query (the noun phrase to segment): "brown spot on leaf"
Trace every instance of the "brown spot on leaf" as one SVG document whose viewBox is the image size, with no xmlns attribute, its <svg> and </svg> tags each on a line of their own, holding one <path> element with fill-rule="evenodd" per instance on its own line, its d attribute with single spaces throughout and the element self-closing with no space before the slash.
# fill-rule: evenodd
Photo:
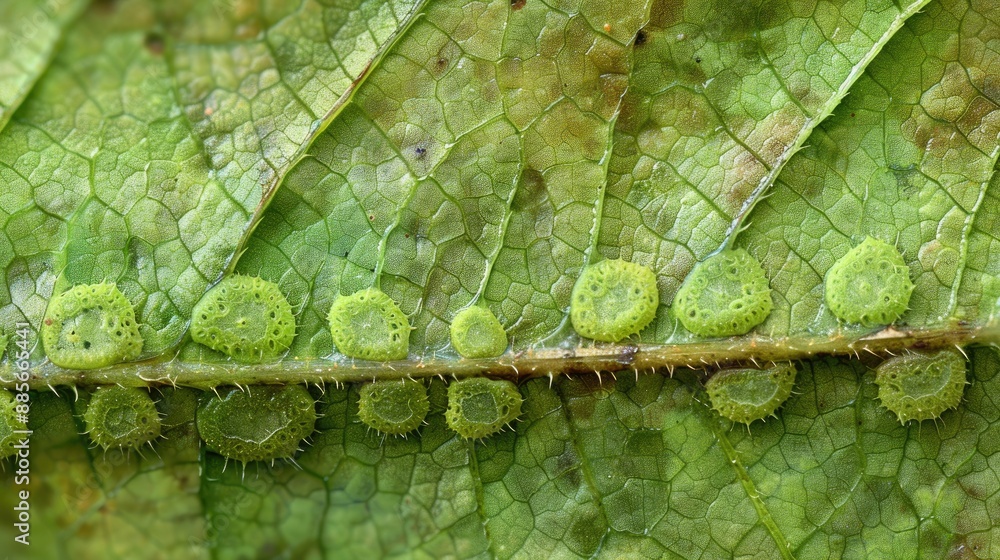
<svg viewBox="0 0 1000 560">
<path fill-rule="evenodd" d="M 114 11 L 116 7 L 117 0 L 95 0 L 92 4 L 93 8 L 97 11 L 103 13 L 110 13 Z"/>
<path fill-rule="evenodd" d="M 637 48 L 646 44 L 648 38 L 647 33 L 644 29 L 640 29 L 637 33 L 634 42 L 634 44 Z"/>
<path fill-rule="evenodd" d="M 516 211 L 525 209 L 536 206 L 547 196 L 547 190 L 544 177 L 541 172 L 536 169 L 530 168 L 526 168 L 523 172 L 517 187 L 517 191 L 512 202 L 512 209 Z"/>
<path fill-rule="evenodd" d="M 510 6 L 513 11 L 518 11 L 522 9 L 526 4 L 526 0 L 511 0 Z"/>
<path fill-rule="evenodd" d="M 443 57 L 438 57 L 434 63 L 433 68 L 435 75 L 442 75 L 447 68 L 449 63 L 448 59 Z"/>
<path fill-rule="evenodd" d="M 159 55 L 163 53 L 164 47 L 164 39 L 160 34 L 151 32 L 145 36 L 144 43 L 145 48 L 155 55 Z"/>
</svg>

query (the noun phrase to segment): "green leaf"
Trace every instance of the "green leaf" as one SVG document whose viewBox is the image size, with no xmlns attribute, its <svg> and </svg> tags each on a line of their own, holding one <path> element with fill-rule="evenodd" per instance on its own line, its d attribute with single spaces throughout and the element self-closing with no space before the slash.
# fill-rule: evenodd
<svg viewBox="0 0 1000 560">
<path fill-rule="evenodd" d="M 1000 25 L 993 6 L 957 0 L 772 2 L 754 1 L 354 0 L 172 2 L 12 2 L 0 23 L 0 281 L 1 385 L 30 396 L 31 556 L 43 558 L 442 558 L 892 558 L 995 557 L 999 546 L 991 512 L 1000 366 L 1000 246 L 995 229 L 1000 220 Z M 293 460 L 240 464 L 205 448 L 196 429 L 197 406 L 219 385 L 255 391 L 258 383 L 305 383 L 317 404 L 317 428 Z M 62 369 L 48 361 L 37 337 L 50 299 L 74 285 L 113 282 L 134 307 L 144 345 L 140 360 L 84 372 Z M 234 272 L 276 283 L 291 305 L 298 328 L 288 352 L 259 364 L 242 364 L 191 340 L 191 312 L 209 289 Z M 770 284 L 773 312 L 745 336 L 709 339 L 687 331 L 675 315 L 674 296 L 697 263 L 732 248 L 759 261 Z M 908 307 L 893 325 L 866 327 L 839 321 L 824 303 L 824 279 L 834 262 L 869 236 L 897 247 L 915 285 Z M 618 344 L 595 343 L 573 332 L 569 296 L 585 266 L 620 258 L 655 272 L 660 305 L 652 324 Z M 948 346 L 969 347 L 970 372 L 963 402 L 933 422 L 903 425 L 878 402 L 873 370 L 887 355 Z M 408 358 L 387 363 L 354 360 L 336 351 L 327 319 L 333 300 L 373 287 L 396 301 L 411 326 Z M 711 409 L 703 383 L 722 366 L 796 360 L 798 385 L 775 419 L 734 426 Z M 95 448 L 85 433 L 84 413 L 95 385 L 152 386 L 165 436 L 133 452 Z M 482 440 L 464 440 L 446 426 L 447 380 L 478 375 L 516 379 L 525 402 L 512 428 Z M 406 438 L 381 435 L 359 421 L 357 381 L 403 378 L 428 384 L 428 422 Z M 462 359 L 450 345 L 449 326 L 461 309 L 487 307 L 503 326 L 512 346 L 500 358 Z M 8 461 L 0 501 L 0 550 L 17 553 L 18 464 Z M 26 364 L 28 394 L 17 383 Z"/>
</svg>

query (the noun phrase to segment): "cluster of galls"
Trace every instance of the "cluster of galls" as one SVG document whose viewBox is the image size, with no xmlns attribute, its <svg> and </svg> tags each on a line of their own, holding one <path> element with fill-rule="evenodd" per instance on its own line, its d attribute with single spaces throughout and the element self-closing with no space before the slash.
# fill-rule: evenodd
<svg viewBox="0 0 1000 560">
<path fill-rule="evenodd" d="M 207 448 L 227 458 L 242 462 L 267 461 L 293 457 L 303 441 L 313 433 L 317 419 L 316 402 L 304 386 L 300 385 L 236 387 L 204 393 L 196 412 L 195 423 L 199 435 Z M 116 386 L 102 386 L 87 395 L 82 416 L 90 439 L 100 448 L 131 450 L 152 444 L 162 433 L 161 415 L 148 389 Z M 511 381 L 472 378 L 452 382 L 448 389 L 448 407 L 445 413 L 447 425 L 462 437 L 476 439 L 491 436 L 516 420 L 521 411 L 522 395 Z M 430 408 L 425 384 L 414 380 L 372 382 L 361 387 L 358 412 L 360 420 L 380 433 L 403 435 L 418 429 L 424 422 Z M 0 389 L 0 458 L 15 454 L 16 431 L 27 429 L 14 410 L 14 398 L 10 392 Z"/>
<path fill-rule="evenodd" d="M 236 275 L 225 278 L 208 291 L 194 307 L 190 331 L 193 340 L 243 363 L 257 363 L 278 358 L 290 348 L 296 332 L 295 315 L 277 284 L 259 278 Z M 42 338 L 47 355 L 54 364 L 71 369 L 93 369 L 137 358 L 143 342 L 131 303 L 113 284 L 77 285 L 53 298 L 44 319 Z M 774 305 L 764 268 L 744 248 L 721 250 L 693 267 L 673 300 L 674 314 L 686 330 L 701 337 L 722 337 L 746 334 L 766 320 Z M 656 275 L 647 267 L 620 260 L 605 260 L 584 268 L 571 293 L 571 324 L 582 337 L 605 342 L 617 342 L 639 333 L 654 320 L 659 304 Z M 839 319 L 868 326 L 892 323 L 906 309 L 913 286 L 905 263 L 895 247 L 869 237 L 839 260 L 828 271 L 825 282 L 826 304 Z M 402 360 L 408 356 L 410 323 L 395 301 L 375 287 L 335 298 L 327 316 L 335 349 L 348 357 L 377 361 Z M 473 305 L 456 314 L 450 328 L 452 347 L 464 358 L 489 358 L 501 355 L 508 349 L 508 338 L 502 324 L 488 307 Z"/>
<path fill-rule="evenodd" d="M 291 307 L 276 283 L 236 274 L 219 281 L 194 307 L 190 332 L 193 340 L 243 363 L 258 363 L 280 357 L 290 348 L 297 328 Z M 143 343 L 132 305 L 114 284 L 76 285 L 51 300 L 40 332 L 46 354 L 54 364 L 71 369 L 94 369 L 138 358 Z M 774 306 L 763 266 L 744 249 L 724 249 L 694 266 L 673 299 L 673 313 L 685 329 L 698 336 L 722 337 L 746 334 L 766 320 Z M 571 293 L 570 321 L 581 337 L 615 343 L 639 333 L 652 322 L 660 305 L 656 275 L 647 267 L 620 260 L 605 260 L 584 268 Z M 845 322 L 870 326 L 893 323 L 907 308 L 913 285 L 903 259 L 893 245 L 869 237 L 832 265 L 825 278 L 825 300 L 832 313 Z M 209 447 L 241 461 L 290 455 L 311 431 L 316 417 L 301 417 L 281 431 L 262 440 L 249 433 L 224 435 L 253 427 L 250 418 L 236 420 L 256 409 L 280 415 L 282 410 L 314 410 L 304 388 L 262 388 L 255 397 L 236 389 L 204 406 L 198 426 Z M 410 323 L 395 301 L 374 287 L 335 298 L 327 317 L 335 349 L 349 357 L 381 362 L 407 358 Z M 966 376 L 953 355 L 915 355 L 887 361 L 879 372 L 880 399 L 903 420 L 934 418 L 960 401 Z M 714 408 L 730 420 L 748 423 L 772 414 L 791 393 L 796 369 L 791 363 L 763 369 L 742 368 L 718 372 L 705 385 Z M 464 437 L 479 438 L 495 433 L 518 416 L 522 397 L 509 381 L 470 379 L 450 384 L 447 424 Z M 144 391 L 120 389 L 97 390 L 86 420 L 94 441 L 105 447 L 137 447 L 159 434 L 158 416 Z M 361 388 L 360 418 L 382 433 L 403 434 L 418 428 L 428 411 L 425 385 L 414 381 L 372 383 Z M 502 355 L 510 346 L 503 326 L 488 307 L 473 305 L 456 314 L 450 328 L 452 347 L 464 358 L 488 358 Z M 127 403 L 114 410 L 144 425 L 111 429 L 103 401 Z M 931 385 L 947 388 L 943 395 L 932 396 Z"/>
<path fill-rule="evenodd" d="M 448 387 L 448 407 L 445 413 L 447 425 L 462 437 L 470 439 L 485 438 L 497 433 L 516 419 L 520 415 L 523 398 L 514 383 L 504 380 L 494 380 L 483 378 L 471 378 L 451 382 Z M 380 381 L 366 384 L 360 389 L 359 417 L 366 425 L 382 433 L 394 435 L 403 435 L 413 431 L 423 424 L 430 407 L 425 384 L 419 381 L 408 379 L 396 381 Z"/>
</svg>

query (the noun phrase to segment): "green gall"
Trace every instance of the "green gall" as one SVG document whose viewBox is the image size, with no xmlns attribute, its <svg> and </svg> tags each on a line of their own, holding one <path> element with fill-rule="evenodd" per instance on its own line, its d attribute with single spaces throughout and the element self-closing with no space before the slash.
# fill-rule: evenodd
<svg viewBox="0 0 1000 560">
<path fill-rule="evenodd" d="M 417 381 L 408 379 L 397 381 L 382 381 L 366 384 L 360 390 L 359 410 L 358 415 L 362 422 L 380 432 L 395 435 L 401 435 L 413 431 L 423 423 L 429 411 L 429 401 L 425 385 Z"/>
<path fill-rule="evenodd" d="M 832 313 L 840 319 L 850 323 L 859 323 L 866 327 L 889 324 L 896 320 L 907 308 L 914 286 L 909 275 L 909 270 L 897 249 L 888 243 L 868 236 L 862 243 L 855 247 L 834 263 L 825 276 L 825 300 Z"/>
<path fill-rule="evenodd" d="M 949 349 L 930 354 L 912 353 L 890 358 L 877 367 L 875 383 L 879 387 L 878 396 L 884 406 L 895 414 L 902 424 L 914 419 L 918 421 L 938 418 L 946 410 L 957 407 L 961 401 L 966 383 L 966 358 L 957 350 Z"/>
<path fill-rule="evenodd" d="M 617 342 L 642 330 L 654 319 L 659 302 L 659 297 L 654 273 L 646 267 L 621 260 L 606 260 L 586 267 L 574 286 L 571 296 L 571 321 L 576 332 L 584 337 L 605 342 Z"/>
<path fill-rule="evenodd" d="M 407 358 L 410 328 L 407 318 L 392 299 L 386 294 L 375 288 L 369 288 L 350 295 L 338 297 L 333 303 L 328 316 L 333 342 L 339 351 L 349 357 L 377 361 L 401 360 Z"/>
<path fill-rule="evenodd" d="M 193 340 L 208 347 L 226 354 L 235 360 L 244 363 L 258 363 L 275 358 L 287 350 L 295 337 L 295 320 L 290 306 L 277 284 L 255 277 L 235 275 L 224 279 L 208 291 L 194 307 L 190 331 Z"/>
<path fill-rule="evenodd" d="M 474 439 L 487 437 L 499 432 L 506 425 L 513 421 L 520 415 L 523 399 L 516 386 L 512 382 L 504 380 L 493 380 L 485 378 L 470 378 L 451 383 L 448 388 L 448 406 L 445 415 L 448 426 L 464 438 Z"/>
<path fill-rule="evenodd" d="M 695 265 L 676 294 L 674 304 L 676 315 L 685 328 L 696 335 L 708 337 L 721 337 L 745 334 L 765 320 L 771 312 L 773 303 L 767 277 L 761 264 L 743 248 L 724 250 Z"/>
<path fill-rule="evenodd" d="M 450 336 L 452 345 L 459 354 L 466 358 L 487 358 L 499 356 L 505 352 L 508 346 L 508 341 L 506 333 L 502 325 L 490 309 L 477 306 L 471 306 L 460 311 L 455 317 L 450 327 Z"/>
<path fill-rule="evenodd" d="M 282 458 L 291 458 L 299 448 L 299 443 L 313 432 L 316 420 L 315 402 L 303 385 L 282 386 L 252 386 L 245 389 L 231 388 L 207 399 L 199 406 L 196 417 L 196 425 L 201 438 L 209 449 L 225 457 L 244 462 L 272 460 Z"/>
<path fill-rule="evenodd" d="M 794 386 L 797 370 L 793 363 L 781 363 L 765 369 L 739 368 L 722 370 L 713 375 L 706 383 L 706 388 L 712 407 L 722 416 L 732 421 L 748 424 L 771 415 L 788 399 Z"/>
<path fill-rule="evenodd" d="M 105 386 L 95 390 L 84 414 L 84 420 L 87 433 L 92 441 L 105 449 L 116 448 L 135 449 L 159 437 L 161 430 L 161 420 L 153 400 L 146 389 L 128 388 L 117 386 Z"/>
<path fill-rule="evenodd" d="M 25 415 L 17 413 L 16 409 L 17 403 L 15 396 L 8 390 L 0 389 L 0 459 L 16 455 L 18 450 L 14 446 L 26 436 L 15 432 L 28 430 L 24 420 Z"/>
<path fill-rule="evenodd" d="M 40 331 L 43 346 L 50 361 L 58 366 L 69 369 L 95 369 L 135 359 L 140 355 L 143 344 L 132 305 L 114 284 L 102 283 L 90 285 L 77 285 L 54 297 L 49 303 Z"/>
</svg>

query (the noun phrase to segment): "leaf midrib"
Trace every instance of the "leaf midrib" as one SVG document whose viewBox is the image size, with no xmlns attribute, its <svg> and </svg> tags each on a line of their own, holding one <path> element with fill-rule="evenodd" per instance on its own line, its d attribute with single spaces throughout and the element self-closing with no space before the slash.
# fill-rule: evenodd
<svg viewBox="0 0 1000 560">
<path fill-rule="evenodd" d="M 230 384 L 237 379 L 242 384 L 348 383 L 370 380 L 376 377 L 386 380 L 412 378 L 487 376 L 520 380 L 542 377 L 605 372 L 664 370 L 671 372 L 676 368 L 713 369 L 729 365 L 799 360 L 827 355 L 860 357 L 862 353 L 885 358 L 914 348 L 926 350 L 971 345 L 1000 345 L 1000 318 L 978 326 L 957 319 L 930 327 L 911 328 L 892 325 L 872 331 L 839 330 L 830 334 L 774 338 L 759 335 L 676 344 L 597 344 L 569 349 L 548 349 L 507 354 L 499 358 L 474 360 L 435 357 L 428 359 L 387 362 L 368 362 L 359 360 L 295 359 L 256 365 L 238 364 L 234 362 L 204 363 L 186 363 L 165 355 L 142 362 L 121 364 L 98 370 L 65 370 L 47 362 L 33 368 L 29 386 L 36 390 L 61 385 L 185 386 L 207 388 Z M 0 371 L 0 386 L 13 389 L 13 369 L 5 364 Z"/>
</svg>

